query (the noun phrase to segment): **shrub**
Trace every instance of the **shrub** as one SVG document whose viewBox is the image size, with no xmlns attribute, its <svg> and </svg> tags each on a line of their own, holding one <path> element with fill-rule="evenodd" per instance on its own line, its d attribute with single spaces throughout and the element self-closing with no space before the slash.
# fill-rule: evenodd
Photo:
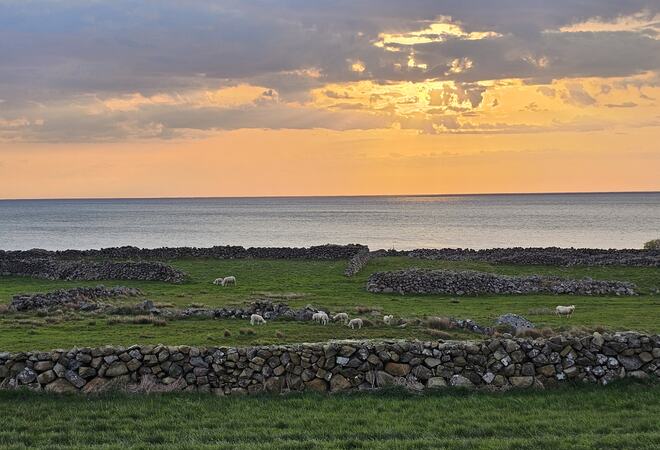
<svg viewBox="0 0 660 450">
<path fill-rule="evenodd" d="M 660 250 L 660 239 L 656 239 L 648 241 L 644 245 L 644 249 L 649 250 Z"/>
<path fill-rule="evenodd" d="M 427 327 L 434 329 L 448 329 L 452 328 L 450 319 L 445 317 L 429 317 L 426 322 Z"/>
<path fill-rule="evenodd" d="M 519 337 L 529 337 L 534 339 L 538 338 L 543 337 L 543 333 L 541 330 L 532 328 L 521 328 L 516 330 L 516 336 Z"/>
<path fill-rule="evenodd" d="M 224 337 L 231 337 L 232 334 L 231 334 L 230 330 L 226 329 L 223 332 Z"/>
<path fill-rule="evenodd" d="M 276 331 L 276 337 L 280 339 L 286 338 L 285 337 L 285 333 L 281 331 L 277 330 L 279 331 Z"/>
</svg>

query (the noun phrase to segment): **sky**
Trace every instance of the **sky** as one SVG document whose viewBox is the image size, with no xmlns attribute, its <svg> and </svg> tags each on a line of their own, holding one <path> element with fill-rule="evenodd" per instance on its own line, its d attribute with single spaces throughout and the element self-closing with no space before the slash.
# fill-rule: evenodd
<svg viewBox="0 0 660 450">
<path fill-rule="evenodd" d="M 523 192 L 660 191 L 660 5 L 659 1 L 615 0 L 462 0 L 340 0 L 320 2 L 304 0 L 162 0 L 156 1 L 0 0 L 0 198 L 43 198 L 431 194 Z"/>
</svg>

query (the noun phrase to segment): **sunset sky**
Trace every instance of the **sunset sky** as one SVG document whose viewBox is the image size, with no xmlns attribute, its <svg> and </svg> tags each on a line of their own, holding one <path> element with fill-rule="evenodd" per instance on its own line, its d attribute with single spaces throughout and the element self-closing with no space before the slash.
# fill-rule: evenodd
<svg viewBox="0 0 660 450">
<path fill-rule="evenodd" d="M 382 0 L 312 1 L 308 0 L 64 1 L 0 0 L 0 198 L 328 195 L 660 190 L 660 5 L 659 1 L 423 0 L 389 1 Z"/>
</svg>

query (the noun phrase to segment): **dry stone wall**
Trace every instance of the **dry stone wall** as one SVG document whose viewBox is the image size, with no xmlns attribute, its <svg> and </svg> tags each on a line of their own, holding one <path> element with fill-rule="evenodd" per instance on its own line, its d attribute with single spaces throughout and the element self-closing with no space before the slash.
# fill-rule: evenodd
<svg viewBox="0 0 660 450">
<path fill-rule="evenodd" d="M 69 289 L 62 289 L 46 293 L 26 294 L 14 295 L 9 306 L 9 311 L 47 310 L 61 307 L 79 310 L 96 310 L 104 305 L 99 301 L 113 298 L 122 297 L 131 297 L 143 295 L 140 289 L 120 286 L 109 288 L 105 288 L 103 285 L 94 287 L 81 287 Z"/>
<path fill-rule="evenodd" d="M 290 247 L 253 247 L 247 248 L 240 246 L 217 246 L 205 248 L 187 247 L 166 247 L 149 249 L 130 246 L 105 248 L 101 249 L 52 251 L 37 249 L 22 251 L 0 251 L 0 259 L 50 258 L 67 259 L 94 258 L 129 259 L 159 259 L 164 260 L 184 258 L 246 259 L 246 258 L 283 259 L 316 259 L 325 260 L 348 259 L 368 247 L 359 244 L 339 245 L 326 244 L 304 248 Z"/>
<path fill-rule="evenodd" d="M 147 345 L 124 347 L 83 348 L 42 352 L 0 353 L 0 387 L 7 389 L 23 387 L 54 392 L 96 392 L 119 387 L 134 391 L 152 391 L 175 390 L 209 392 L 223 395 L 254 394 L 265 391 L 277 393 L 291 391 L 346 391 L 375 389 L 393 385 L 400 385 L 416 390 L 446 386 L 495 388 L 500 389 L 548 386 L 569 380 L 606 384 L 616 379 L 656 377 L 660 375 L 660 336 L 634 333 L 595 334 L 582 337 L 555 336 L 549 339 L 510 339 L 496 338 L 478 342 L 412 342 L 398 341 L 376 342 L 343 342 L 238 348 L 201 348 L 186 346 Z"/>
<path fill-rule="evenodd" d="M 419 249 L 411 251 L 403 251 L 387 250 L 386 253 L 390 255 L 408 256 L 417 258 L 462 261 L 480 261 L 499 264 L 534 265 L 567 266 L 613 266 L 660 267 L 660 250 L 636 249 L 601 249 L 548 247 L 544 248 L 517 248 L 498 248 L 477 250 L 467 249 Z"/>
<path fill-rule="evenodd" d="M 368 291 L 376 293 L 426 294 L 469 295 L 492 294 L 534 294 L 538 293 L 582 295 L 635 295 L 635 285 L 627 282 L 593 280 L 589 278 L 574 280 L 535 275 L 529 276 L 507 276 L 484 272 L 417 269 L 410 269 L 390 272 L 376 272 L 369 277 L 366 287 Z"/>
<path fill-rule="evenodd" d="M 55 280 L 111 280 L 115 279 L 122 280 L 159 281 L 174 283 L 182 283 L 185 278 L 185 273 L 168 265 L 158 262 L 145 262 L 79 261 L 62 260 L 49 258 L 27 258 L 25 259 L 0 259 L 0 275 L 7 276 L 11 275 L 26 276 Z"/>
</svg>

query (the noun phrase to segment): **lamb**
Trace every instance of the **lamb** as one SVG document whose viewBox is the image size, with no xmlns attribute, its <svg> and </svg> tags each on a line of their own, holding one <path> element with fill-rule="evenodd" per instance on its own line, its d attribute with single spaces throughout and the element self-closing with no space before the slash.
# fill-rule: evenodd
<svg viewBox="0 0 660 450">
<path fill-rule="evenodd" d="M 252 314 L 250 318 L 250 323 L 252 326 L 257 325 L 266 324 L 266 322 L 264 318 L 261 315 L 257 314 Z"/>
<path fill-rule="evenodd" d="M 223 279 L 221 284 L 222 284 L 223 287 L 228 285 L 231 284 L 236 285 L 236 277 L 234 276 L 228 276 Z"/>
<path fill-rule="evenodd" d="M 317 311 L 319 312 L 313 314 L 312 319 L 313 321 L 321 323 L 322 325 L 326 325 L 328 323 L 329 319 L 328 315 L 323 311 Z"/>
<path fill-rule="evenodd" d="M 349 320 L 349 317 L 347 313 L 339 313 L 334 316 L 333 317 L 333 321 L 341 321 L 345 324 L 347 324 Z"/>
<path fill-rule="evenodd" d="M 556 315 L 570 317 L 574 311 L 575 309 L 575 305 L 571 305 L 569 306 L 557 306 L 555 310 L 556 311 Z"/>
<path fill-rule="evenodd" d="M 222 285 L 224 278 L 222 277 L 220 278 L 216 278 L 213 282 L 214 285 Z"/>
<path fill-rule="evenodd" d="M 392 325 L 393 315 L 385 315 L 383 318 L 383 322 L 387 325 Z"/>
<path fill-rule="evenodd" d="M 359 329 L 361 329 L 363 324 L 363 323 L 362 319 L 358 318 L 356 318 L 349 321 L 348 326 L 349 328 L 354 329 L 357 327 Z"/>
</svg>

